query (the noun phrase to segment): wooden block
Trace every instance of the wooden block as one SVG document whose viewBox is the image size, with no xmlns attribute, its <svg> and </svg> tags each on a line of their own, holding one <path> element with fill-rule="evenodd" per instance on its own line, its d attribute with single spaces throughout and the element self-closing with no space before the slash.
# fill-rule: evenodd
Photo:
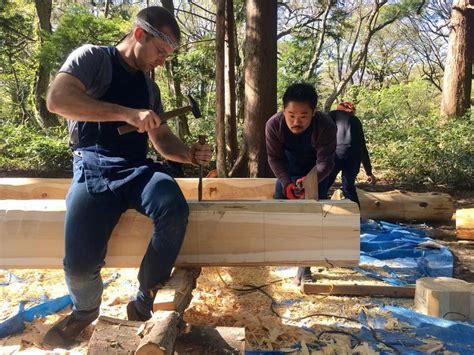
<svg viewBox="0 0 474 355">
<path fill-rule="evenodd" d="M 177 266 L 188 267 L 245 265 L 325 265 L 327 259 L 332 265 L 353 266 L 359 263 L 359 218 L 357 205 L 349 201 L 281 200 L 265 200 L 261 201 L 188 201 L 190 208 L 190 222 L 186 232 L 185 241 L 177 260 Z M 63 229 L 65 206 L 64 200 L 0 200 L 0 268 L 40 268 L 61 267 L 64 250 Z M 153 227 L 150 219 L 132 210 L 128 210 L 123 215 L 113 232 L 108 248 L 107 267 L 138 267 L 149 242 Z"/>
<path fill-rule="evenodd" d="M 361 217 L 379 220 L 398 221 L 451 221 L 454 210 L 454 206 L 452 198 L 449 194 L 436 192 L 418 193 L 397 190 L 386 192 L 369 192 L 357 189 L 357 193 L 360 201 L 361 209 Z M 339 200 L 343 198 L 342 190 L 336 190 L 331 199 Z"/>
<path fill-rule="evenodd" d="M 307 294 L 343 295 L 352 296 L 388 297 L 399 298 L 413 298 L 415 294 L 415 287 L 403 287 L 375 285 L 340 284 L 331 284 L 309 283 L 302 283 L 301 288 L 302 291 Z"/>
<path fill-rule="evenodd" d="M 318 200 L 319 198 L 318 183 L 317 166 L 314 166 L 310 171 L 305 177 L 303 181 L 304 191 L 304 198 L 307 199 L 314 199 Z"/>
<path fill-rule="evenodd" d="M 182 314 L 192 300 L 192 292 L 196 285 L 196 280 L 200 273 L 200 269 L 189 269 L 175 268 L 172 273 L 171 277 L 162 288 L 157 291 L 154 302 L 153 309 L 154 312 L 160 310 L 176 311 Z"/>
<path fill-rule="evenodd" d="M 418 279 L 416 283 L 415 304 L 415 309 L 419 312 L 428 315 L 442 318 L 450 320 L 460 320 L 464 321 L 469 320 L 474 320 L 474 284 L 458 279 L 443 277 L 433 278 L 428 277 Z"/>
<path fill-rule="evenodd" d="M 177 355 L 190 355 L 213 354 L 245 354 L 245 328 L 233 327 L 220 327 L 198 326 L 189 325 L 187 328 L 185 333 L 178 336 L 175 343 L 174 353 Z"/>
<path fill-rule="evenodd" d="M 463 239 L 474 240 L 474 208 L 470 208 L 466 209 L 458 209 L 456 212 L 456 235 L 458 239 Z"/>
</svg>

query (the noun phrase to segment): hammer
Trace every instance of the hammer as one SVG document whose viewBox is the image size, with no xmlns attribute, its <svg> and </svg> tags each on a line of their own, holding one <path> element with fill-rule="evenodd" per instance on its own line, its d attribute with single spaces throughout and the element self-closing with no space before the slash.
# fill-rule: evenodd
<svg viewBox="0 0 474 355">
<path fill-rule="evenodd" d="M 162 124 L 166 123 L 167 120 L 178 116 L 188 112 L 189 111 L 193 112 L 194 117 L 199 118 L 202 116 L 198 105 L 196 101 L 189 95 L 187 95 L 188 105 L 183 107 L 166 112 L 159 114 Z M 139 128 L 129 124 L 125 124 L 117 128 L 119 135 L 122 135 L 131 132 L 135 131 Z"/>
</svg>

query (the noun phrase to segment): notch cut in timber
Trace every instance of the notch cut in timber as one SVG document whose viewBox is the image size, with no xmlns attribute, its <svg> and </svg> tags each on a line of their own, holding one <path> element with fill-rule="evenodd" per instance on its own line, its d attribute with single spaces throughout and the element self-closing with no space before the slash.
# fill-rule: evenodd
<svg viewBox="0 0 474 355">
<path fill-rule="evenodd" d="M 356 266 L 359 261 L 360 239 L 358 206 L 349 200 L 336 201 L 328 200 L 265 200 L 261 201 L 188 201 L 190 213 L 185 239 L 176 264 L 181 267 L 223 266 L 318 265 Z M 64 226 L 65 200 L 0 200 L 0 268 L 61 268 L 64 251 Z M 151 219 L 129 209 L 122 216 L 112 235 L 108 248 L 107 267 L 138 267 L 151 237 L 153 228 Z"/>
</svg>

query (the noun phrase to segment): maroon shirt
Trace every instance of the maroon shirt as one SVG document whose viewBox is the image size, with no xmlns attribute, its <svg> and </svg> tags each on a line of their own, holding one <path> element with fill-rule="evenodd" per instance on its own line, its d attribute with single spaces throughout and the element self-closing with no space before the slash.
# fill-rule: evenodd
<svg viewBox="0 0 474 355">
<path fill-rule="evenodd" d="M 323 113 L 317 112 L 313 118 L 313 122 L 307 129 L 313 129 L 311 137 L 311 145 L 315 151 L 316 157 L 315 157 L 319 183 L 328 176 L 334 167 L 334 157 L 336 146 L 336 127 L 332 119 Z M 291 182 L 291 178 L 288 169 L 288 162 L 285 153 L 285 136 L 284 129 L 288 130 L 284 117 L 283 112 L 278 112 L 267 121 L 265 133 L 266 139 L 266 145 L 269 164 L 274 174 L 284 186 Z M 312 167 L 310 165 L 308 172 Z"/>
</svg>

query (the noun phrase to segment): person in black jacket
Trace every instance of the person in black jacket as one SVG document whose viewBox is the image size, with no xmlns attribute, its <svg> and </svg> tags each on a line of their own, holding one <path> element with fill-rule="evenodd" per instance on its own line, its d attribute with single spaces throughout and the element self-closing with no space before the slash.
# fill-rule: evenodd
<svg viewBox="0 0 474 355">
<path fill-rule="evenodd" d="M 362 125 L 360 121 L 355 115 L 355 106 L 349 102 L 343 102 L 337 105 L 337 109 L 330 112 L 329 114 L 334 121 L 337 127 L 337 142 L 334 167 L 327 179 L 328 189 L 334 182 L 338 174 L 342 171 L 342 188 L 344 196 L 354 202 L 360 205 L 355 186 L 355 180 L 360 170 L 360 164 L 362 163 L 370 184 L 376 184 L 376 178 L 372 172 L 372 168 L 367 148 Z"/>
</svg>

